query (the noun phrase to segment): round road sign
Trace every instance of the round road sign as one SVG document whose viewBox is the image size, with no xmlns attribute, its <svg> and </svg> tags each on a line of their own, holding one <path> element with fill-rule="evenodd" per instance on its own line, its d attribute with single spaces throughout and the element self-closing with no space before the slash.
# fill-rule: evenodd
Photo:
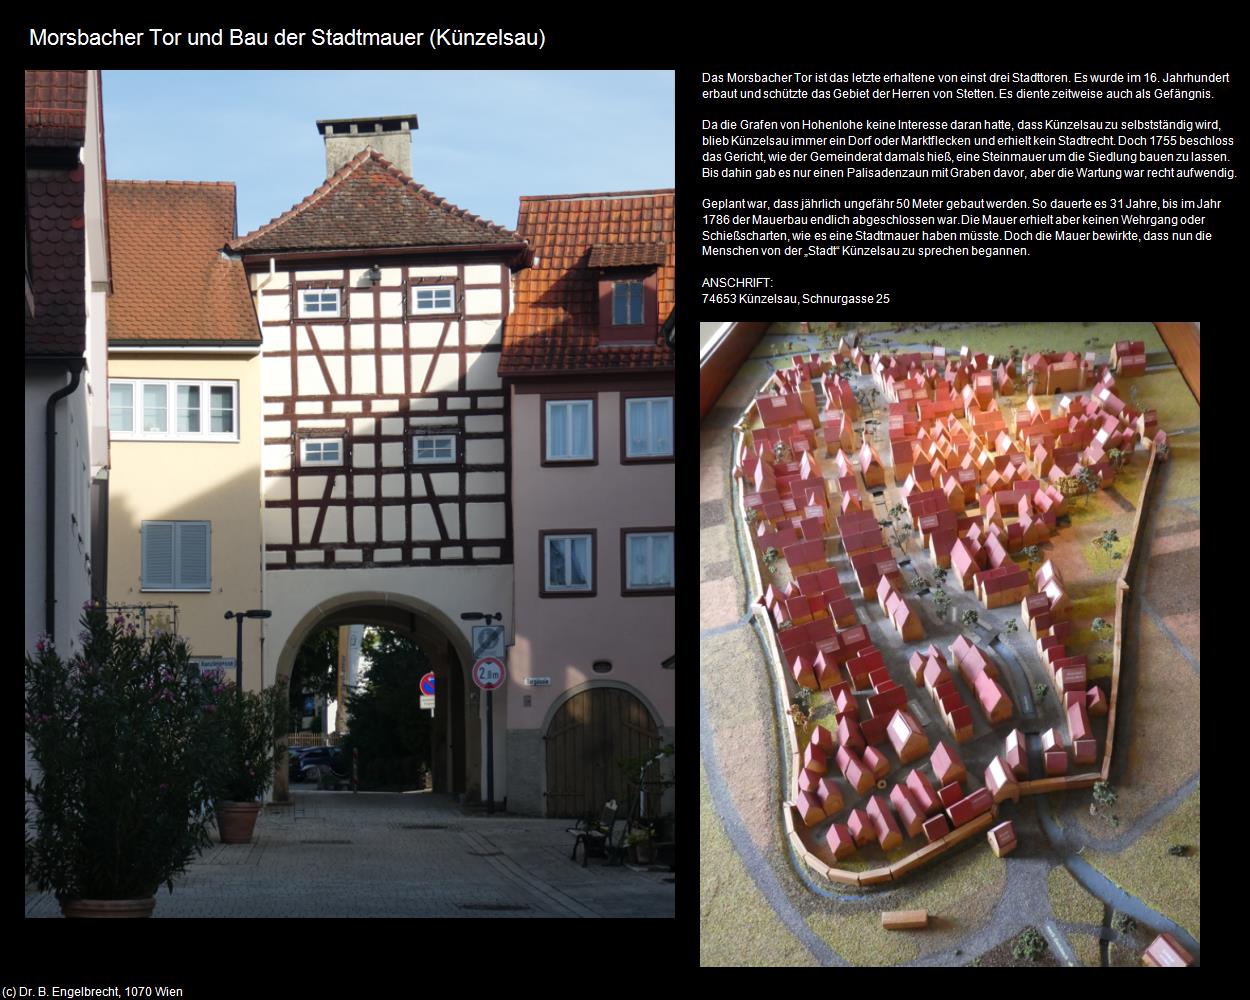
<svg viewBox="0 0 1250 1000">
<path fill-rule="evenodd" d="M 472 672 L 472 676 L 476 685 L 483 690 L 493 690 L 498 688 L 502 685 L 505 675 L 504 663 L 500 659 L 493 657 L 483 657 L 475 662 Z"/>
<path fill-rule="evenodd" d="M 428 672 L 422 676 L 420 683 L 420 691 L 422 695 L 433 696 L 435 693 L 435 676 L 433 672 Z"/>
</svg>

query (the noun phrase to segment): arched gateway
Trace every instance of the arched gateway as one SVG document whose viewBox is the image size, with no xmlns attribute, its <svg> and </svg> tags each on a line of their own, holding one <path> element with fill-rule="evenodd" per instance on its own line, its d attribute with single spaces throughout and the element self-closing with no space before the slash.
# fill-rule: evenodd
<svg viewBox="0 0 1250 1000">
<path fill-rule="evenodd" d="M 277 649 L 272 677 L 266 662 L 266 685 L 285 682 L 290 676 L 299 647 L 311 634 L 323 628 L 354 624 L 372 625 L 394 630 L 413 640 L 426 654 L 436 678 L 433 757 L 431 763 L 434 791 L 478 797 L 482 784 L 480 778 L 483 734 L 476 697 L 467 696 L 472 655 L 468 638 L 446 611 L 419 598 L 391 592 L 379 591 L 342 594 L 317 602 L 287 628 L 270 629 L 270 649 Z"/>
</svg>

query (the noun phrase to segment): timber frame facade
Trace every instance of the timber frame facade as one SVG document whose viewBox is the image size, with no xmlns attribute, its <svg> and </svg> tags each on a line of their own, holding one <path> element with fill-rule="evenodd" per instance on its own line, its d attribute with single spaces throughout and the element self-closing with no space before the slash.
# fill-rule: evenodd
<svg viewBox="0 0 1250 1000">
<path fill-rule="evenodd" d="M 510 311 L 510 261 L 493 248 L 432 257 L 428 249 L 419 255 L 392 257 L 372 272 L 359 257 L 306 260 L 307 255 L 244 255 L 264 339 L 263 395 L 266 569 L 487 564 L 512 562 L 509 411 L 498 371 L 502 324 Z M 453 309 L 424 315 L 413 309 L 416 288 L 454 286 Z M 338 290 L 339 310 L 334 316 L 301 316 L 301 294 L 309 290 Z M 453 437 L 454 460 L 427 461 L 417 454 L 420 437 Z M 305 441 L 340 441 L 338 465 L 305 462 Z"/>
</svg>

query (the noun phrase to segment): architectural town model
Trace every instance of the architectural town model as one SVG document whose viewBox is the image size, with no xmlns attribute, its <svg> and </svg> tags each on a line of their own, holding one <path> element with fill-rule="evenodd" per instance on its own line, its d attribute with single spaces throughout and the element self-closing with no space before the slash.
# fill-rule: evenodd
<svg viewBox="0 0 1250 1000">
<path fill-rule="evenodd" d="M 719 950 L 723 844 L 704 842 L 704 964 L 1196 964 L 1198 958 L 1197 777 L 1197 551 L 1181 602 L 1193 616 L 1169 627 L 1155 607 L 1163 595 L 1146 574 L 1159 557 L 1197 545 L 1197 506 L 1170 535 L 1159 512 L 1180 477 L 1169 472 L 1174 430 L 1197 462 L 1197 427 L 1165 426 L 1159 410 L 1198 409 L 1157 334 L 1147 325 L 1078 324 L 1025 328 L 928 325 L 890 330 L 803 323 L 793 334 L 769 336 L 704 423 L 704 529 L 715 528 L 709 431 L 723 426 L 715 454 L 732 464 L 719 501 L 737 545 L 719 549 L 703 534 L 705 823 L 719 791 L 726 807 L 771 789 L 780 805 L 780 831 L 747 833 L 745 892 L 782 923 L 791 946 L 731 957 Z M 718 647 L 754 627 L 759 645 L 750 661 L 767 677 L 775 712 L 763 727 L 718 707 Z M 1192 769 L 1144 778 L 1168 733 L 1147 731 L 1154 699 L 1166 699 L 1192 719 Z M 752 787 L 718 753 L 726 725 L 735 737 L 771 727 L 777 748 L 776 777 Z M 741 555 L 743 574 L 735 599 L 753 602 L 739 628 L 709 622 L 726 593 L 710 576 L 728 555 Z M 1169 899 L 1141 891 L 1143 872 L 1168 866 Z M 1176 843 L 1158 845 L 1158 827 L 1192 813 L 1192 824 L 1172 823 Z M 1193 672 L 1191 686 L 1162 678 L 1163 670 Z M 1180 651 L 1165 668 L 1152 661 L 1172 644 Z M 751 860 L 772 861 L 768 879 L 752 871 Z"/>
</svg>

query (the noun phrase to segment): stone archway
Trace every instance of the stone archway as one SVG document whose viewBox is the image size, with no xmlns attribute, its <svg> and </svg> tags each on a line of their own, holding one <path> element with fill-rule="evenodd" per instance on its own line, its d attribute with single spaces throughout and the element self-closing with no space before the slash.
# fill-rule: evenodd
<svg viewBox="0 0 1250 1000">
<path fill-rule="evenodd" d="M 550 817 L 578 817 L 597 812 L 610 797 L 620 801 L 623 816 L 628 810 L 629 784 L 616 763 L 658 748 L 661 742 L 660 718 L 641 693 L 621 682 L 590 682 L 569 690 L 549 710 L 543 724 L 546 815 Z"/>
<path fill-rule="evenodd" d="M 436 677 L 436 689 L 441 696 L 436 699 L 434 726 L 435 741 L 432 768 L 435 791 L 477 797 L 481 787 L 481 724 L 477 707 L 466 695 L 471 657 L 470 643 L 461 628 L 442 610 L 415 597 L 391 592 L 373 591 L 341 594 L 314 604 L 291 626 L 274 661 L 272 676 L 266 656 L 266 684 L 288 683 L 297 651 L 306 638 L 318 629 L 353 624 L 365 624 L 394 630 L 412 639 L 426 653 Z M 285 761 L 281 761 L 274 793 L 280 797 L 285 793 Z"/>
</svg>

